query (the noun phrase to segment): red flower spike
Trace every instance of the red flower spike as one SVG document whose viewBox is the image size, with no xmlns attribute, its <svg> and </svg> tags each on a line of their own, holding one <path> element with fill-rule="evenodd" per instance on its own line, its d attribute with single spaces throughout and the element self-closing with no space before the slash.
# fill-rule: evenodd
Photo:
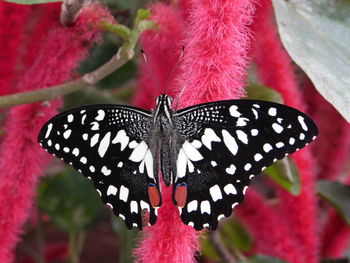
<svg viewBox="0 0 350 263">
<path fill-rule="evenodd" d="M 141 44 L 144 48 L 144 51 L 148 61 L 148 65 L 146 65 L 143 60 L 140 71 L 140 77 L 138 81 L 138 88 L 134 99 L 133 104 L 139 107 L 148 109 L 154 107 L 156 98 L 158 96 L 167 89 L 166 91 L 168 95 L 174 95 L 174 90 L 172 86 L 172 80 L 176 75 L 170 76 L 171 72 L 179 59 L 181 52 L 181 47 L 180 43 L 183 37 L 183 22 L 178 11 L 173 10 L 168 6 L 161 4 L 156 4 L 151 6 L 152 12 L 152 20 L 156 21 L 160 28 L 155 30 L 149 30 L 143 33 L 140 40 Z M 156 79 L 153 79 L 149 71 L 153 72 Z M 169 76 L 173 78 L 168 80 Z"/>
<path fill-rule="evenodd" d="M 12 108 L 9 112 L 4 129 L 5 133 L 4 139 L 0 149 L 0 220 L 0 262 L 5 263 L 13 262 L 13 250 L 18 240 L 22 225 L 28 217 L 35 195 L 35 188 L 39 178 L 48 161 L 48 155 L 38 147 L 36 139 L 38 131 L 45 121 L 57 113 L 56 108 L 60 105 L 60 101 L 54 101 L 49 106 L 39 103 L 20 106 Z M 17 88 L 19 90 L 26 91 L 58 84 L 70 79 L 72 71 L 87 54 L 87 43 L 92 44 L 100 39 L 100 30 L 98 25 L 102 18 L 109 17 L 109 13 L 103 8 L 97 5 L 93 5 L 86 8 L 77 21 L 76 25 L 72 28 L 63 28 L 55 21 L 59 21 L 59 17 L 52 17 L 51 23 L 52 29 L 45 38 L 35 40 L 43 44 L 35 62 L 31 68 L 26 71 Z"/>
<path fill-rule="evenodd" d="M 17 68 L 16 69 L 16 64 L 19 57 L 18 54 L 20 50 L 21 43 L 24 41 L 25 37 L 24 30 L 25 32 L 26 22 L 30 19 L 30 15 L 33 9 L 29 6 L 12 4 L 2 1 L 0 4 L 0 64 L 0 95 L 5 95 L 14 92 L 15 77 Z"/>
<path fill-rule="evenodd" d="M 317 139 L 317 143 L 313 144 L 312 148 L 314 155 L 317 160 L 319 165 L 318 174 L 319 178 L 332 180 L 339 176 L 349 159 L 350 137 L 350 124 L 341 116 L 337 110 L 318 93 L 309 79 L 307 79 L 304 84 L 304 97 L 308 105 L 308 113 L 317 124 L 320 131 L 319 137 Z M 328 123 L 331 119 L 333 124 Z"/>
<path fill-rule="evenodd" d="M 275 213 L 275 208 L 268 206 L 266 200 L 253 189 L 249 188 L 243 205 L 238 206 L 235 214 L 247 225 L 249 230 L 253 233 L 255 242 L 253 252 L 266 254 L 269 255 L 286 260 L 287 262 L 300 263 L 306 262 L 304 255 L 301 251 L 299 242 L 290 235 L 290 230 L 291 226 L 286 224 L 284 218 L 277 213 Z"/>
<path fill-rule="evenodd" d="M 255 61 L 257 65 L 257 71 L 261 79 L 264 84 L 275 89 L 282 94 L 286 104 L 301 110 L 305 110 L 304 103 L 295 80 L 294 71 L 291 60 L 283 48 L 278 36 L 276 25 L 271 21 L 272 13 L 272 6 L 270 0 L 262 0 L 257 8 L 257 17 L 253 27 L 255 34 L 256 43 L 253 51 Z M 291 234 L 295 234 L 304 250 L 306 257 L 306 262 L 313 263 L 318 262 L 318 252 L 319 240 L 317 235 L 318 231 L 317 226 L 318 224 L 317 217 L 315 185 L 316 163 L 312 157 L 310 150 L 306 148 L 294 154 L 292 158 L 295 162 L 301 177 L 302 185 L 302 189 L 301 194 L 297 197 L 292 196 L 285 191 L 279 191 L 283 204 L 282 211 L 285 213 L 284 217 L 293 228 Z"/>
<path fill-rule="evenodd" d="M 182 73 L 179 79 L 178 89 L 180 90 L 186 85 L 186 89 L 181 98 L 180 107 L 188 106 L 204 102 L 223 99 L 237 99 L 241 97 L 245 94 L 244 88 L 244 81 L 246 74 L 246 62 L 247 50 L 249 43 L 249 33 L 246 27 L 251 21 L 253 12 L 252 1 L 246 0 L 234 0 L 230 1 L 222 0 L 201 0 L 199 1 L 193 0 L 189 11 L 188 26 L 186 38 L 184 42 L 185 49 L 185 53 L 183 61 L 181 65 Z"/>
<path fill-rule="evenodd" d="M 184 42 L 185 51 L 181 67 L 182 71 L 177 86 L 178 92 L 185 86 L 187 87 L 181 97 L 179 102 L 180 108 L 211 100 L 218 99 L 239 98 L 243 93 L 243 79 L 245 75 L 246 57 L 246 51 L 248 44 L 248 32 L 245 26 L 251 21 L 252 7 L 250 1 L 204 1 L 191 1 L 189 13 L 189 25 L 186 31 L 187 35 Z M 146 228 L 145 235 L 140 247 L 136 250 L 137 262 L 147 263 L 152 262 L 181 262 L 188 263 L 194 261 L 194 252 L 198 249 L 197 232 L 192 228 L 183 224 L 179 217 L 177 209 L 172 202 L 172 189 L 162 184 L 163 204 L 159 210 L 157 223 L 151 228 Z M 158 50 L 161 46 L 169 47 L 175 39 L 165 38 L 167 32 L 166 28 L 178 27 L 176 39 L 181 39 L 182 22 L 178 13 L 168 8 L 163 8 L 159 8 L 153 10 L 161 29 L 153 33 L 155 37 L 144 38 L 143 43 L 146 49 L 156 45 L 152 52 L 145 50 L 148 55 L 151 66 L 155 68 L 153 55 L 160 59 L 168 59 L 165 55 Z M 163 65 L 157 65 L 162 71 L 153 70 L 157 75 L 164 76 L 176 63 L 172 63 L 169 69 Z M 159 95 L 155 89 L 151 90 L 148 84 L 143 94 Z M 164 39 L 163 45 L 158 46 L 154 39 Z M 142 88 L 147 84 L 143 75 L 140 82 Z M 147 104 L 139 99 L 136 104 Z M 164 83 L 164 77 L 160 77 L 160 83 Z"/>
<path fill-rule="evenodd" d="M 164 183 L 161 184 L 162 194 L 162 205 L 159 209 L 157 222 L 154 226 L 145 228 L 143 232 L 143 236 L 139 246 L 134 252 L 137 263 L 148 263 L 152 262 L 163 263 L 179 262 L 188 263 L 193 262 L 195 251 L 199 249 L 199 244 L 197 238 L 197 232 L 192 228 L 182 223 L 177 207 L 172 202 L 172 187 L 166 187 Z M 150 67 L 161 86 L 160 88 L 164 89 L 168 78 L 178 59 L 182 48 L 179 44 L 182 38 L 183 26 L 180 13 L 172 8 L 162 4 L 156 4 L 152 6 L 152 19 L 158 22 L 159 29 L 145 32 L 141 39 Z M 134 102 L 138 106 L 148 108 L 154 106 L 155 99 L 159 94 L 158 88 L 152 79 L 146 65 L 143 63 L 141 69 L 141 75 L 139 81 L 139 87 Z M 173 94 L 172 86 L 168 86 L 167 94 Z"/>
</svg>

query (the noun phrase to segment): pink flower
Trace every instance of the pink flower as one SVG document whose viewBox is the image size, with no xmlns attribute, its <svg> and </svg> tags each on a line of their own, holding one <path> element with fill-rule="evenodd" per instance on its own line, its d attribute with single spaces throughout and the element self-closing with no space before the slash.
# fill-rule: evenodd
<svg viewBox="0 0 350 263">
<path fill-rule="evenodd" d="M 21 227 L 28 217 L 35 195 L 35 188 L 42 173 L 48 162 L 48 156 L 37 144 L 36 138 L 39 130 L 45 121 L 57 113 L 56 108 L 60 105 L 60 101 L 54 101 L 48 104 L 41 103 L 29 104 L 12 108 L 8 114 L 4 129 L 6 133 L 0 148 L 0 209 L 0 262 L 7 263 L 13 261 L 13 250 L 21 232 Z M 70 79 L 72 72 L 78 64 L 87 54 L 88 43 L 92 44 L 100 39 L 100 29 L 97 25 L 101 18 L 110 16 L 104 8 L 97 5 L 87 7 L 78 20 L 74 28 L 62 28 L 58 23 L 59 6 L 56 5 L 56 16 L 46 17 L 46 22 L 52 26 L 48 34 L 42 34 L 42 39 L 31 39 L 42 43 L 41 47 L 37 50 L 35 63 L 25 73 L 18 83 L 17 90 L 23 91 L 36 89 L 59 84 Z M 27 54 L 33 54 L 34 50 Z M 36 46 L 32 44 L 27 46 Z"/>
</svg>

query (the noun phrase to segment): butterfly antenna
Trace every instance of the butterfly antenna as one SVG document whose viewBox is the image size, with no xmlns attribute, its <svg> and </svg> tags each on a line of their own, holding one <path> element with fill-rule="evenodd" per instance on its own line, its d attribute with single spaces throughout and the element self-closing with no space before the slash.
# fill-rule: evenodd
<svg viewBox="0 0 350 263">
<path fill-rule="evenodd" d="M 183 57 L 185 48 L 186 47 L 182 46 L 182 50 L 178 60 L 174 67 L 172 69 L 170 73 L 167 78 L 165 88 L 165 92 L 166 90 L 170 84 L 170 81 L 175 72 L 179 65 Z"/>
<path fill-rule="evenodd" d="M 179 109 L 178 108 L 179 101 L 181 97 L 187 86 L 188 82 L 188 80 L 176 98 L 176 101 L 175 110 Z"/>
<path fill-rule="evenodd" d="M 159 93 L 161 93 L 161 91 L 160 84 L 158 80 L 155 76 L 154 72 L 153 72 L 147 59 L 147 57 L 144 51 L 144 50 L 141 49 L 140 52 L 142 56 L 147 67 L 147 69 L 155 85 L 157 86 Z"/>
</svg>

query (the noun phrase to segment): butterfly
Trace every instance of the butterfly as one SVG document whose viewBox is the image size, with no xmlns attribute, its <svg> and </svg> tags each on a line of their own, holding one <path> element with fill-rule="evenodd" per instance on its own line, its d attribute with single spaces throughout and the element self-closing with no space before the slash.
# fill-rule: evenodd
<svg viewBox="0 0 350 263">
<path fill-rule="evenodd" d="M 103 202 L 111 208 L 116 216 L 124 219 L 128 228 L 137 227 L 142 229 L 142 210 L 149 211 L 149 225 L 156 224 L 157 212 L 162 203 L 159 170 L 166 186 L 173 185 L 172 201 L 179 209 L 182 221 L 197 230 L 205 228 L 215 230 L 220 219 L 230 216 L 234 207 L 243 201 L 245 193 L 253 177 L 276 161 L 302 148 L 315 139 L 318 133 L 317 126 L 307 115 L 291 107 L 271 102 L 255 100 L 228 100 L 205 103 L 178 110 L 172 109 L 172 98 L 164 94 L 157 97 L 156 108 L 151 111 L 129 106 L 117 105 L 91 105 L 73 109 L 59 114 L 48 121 L 39 132 L 38 139 L 40 145 L 50 153 L 71 165 L 86 177 L 92 181 Z"/>
</svg>

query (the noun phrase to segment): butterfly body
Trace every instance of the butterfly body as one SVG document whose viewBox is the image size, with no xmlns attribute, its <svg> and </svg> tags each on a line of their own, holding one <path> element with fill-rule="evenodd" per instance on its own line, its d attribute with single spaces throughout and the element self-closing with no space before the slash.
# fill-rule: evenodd
<svg viewBox="0 0 350 263">
<path fill-rule="evenodd" d="M 297 110 L 284 105 L 270 102 L 251 100 L 232 100 L 211 102 L 197 105 L 176 111 L 172 107 L 171 97 L 162 94 L 157 100 L 157 105 L 154 110 L 148 111 L 133 107 L 118 105 L 96 105 L 86 106 L 61 113 L 47 122 L 40 131 L 38 139 L 42 147 L 71 165 L 85 176 L 92 180 L 104 203 L 110 206 L 116 215 L 124 219 L 128 228 L 135 227 L 142 228 L 142 210 L 146 210 L 150 213 L 149 223 L 154 224 L 157 218 L 157 210 L 161 205 L 161 190 L 158 175 L 160 170 L 165 184 L 173 186 L 173 201 L 179 208 L 182 221 L 198 230 L 205 228 L 216 229 L 220 219 L 231 215 L 233 208 L 243 201 L 245 192 L 252 178 L 257 175 L 266 167 L 305 146 L 314 139 L 318 132 L 317 127 L 309 117 Z"/>
</svg>

